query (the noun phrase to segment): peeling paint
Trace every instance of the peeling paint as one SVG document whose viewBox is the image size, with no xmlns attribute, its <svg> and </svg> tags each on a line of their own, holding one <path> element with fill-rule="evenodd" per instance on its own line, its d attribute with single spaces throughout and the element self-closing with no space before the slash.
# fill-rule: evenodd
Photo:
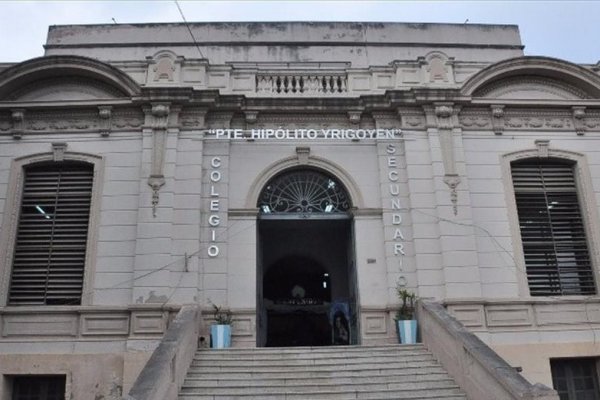
<svg viewBox="0 0 600 400">
<path fill-rule="evenodd" d="M 148 298 L 143 302 L 146 303 L 166 303 L 168 300 L 168 296 L 164 295 L 157 296 L 154 291 L 150 291 Z"/>
</svg>

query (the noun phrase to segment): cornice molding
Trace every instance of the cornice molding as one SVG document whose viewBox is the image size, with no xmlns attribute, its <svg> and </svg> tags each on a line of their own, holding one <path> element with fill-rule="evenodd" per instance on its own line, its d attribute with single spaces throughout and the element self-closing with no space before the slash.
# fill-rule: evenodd
<svg viewBox="0 0 600 400">
<path fill-rule="evenodd" d="M 138 95 L 141 90 L 139 85 L 129 76 L 117 68 L 92 58 L 77 56 L 46 56 L 28 60 L 10 67 L 0 72 L 0 99 L 9 96 L 15 91 L 20 89 L 35 81 L 48 78 L 63 77 L 68 75 L 95 80 L 102 82 L 126 96 L 132 97 Z"/>
<path fill-rule="evenodd" d="M 525 76 L 549 77 L 555 80 L 561 81 L 573 86 L 584 92 L 591 98 L 600 99 L 600 76 L 585 68 L 575 64 L 559 59 L 547 57 L 529 56 L 525 56 L 506 60 L 490 65 L 477 73 L 467 80 L 460 91 L 463 96 L 473 96 L 476 92 L 497 81 L 508 77 Z"/>
</svg>

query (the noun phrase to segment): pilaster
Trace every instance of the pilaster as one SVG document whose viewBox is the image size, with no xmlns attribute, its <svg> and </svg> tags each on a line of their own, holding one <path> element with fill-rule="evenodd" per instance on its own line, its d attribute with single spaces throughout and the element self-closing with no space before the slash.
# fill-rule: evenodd
<svg viewBox="0 0 600 400">
<path fill-rule="evenodd" d="M 200 224 L 201 236 L 199 253 L 201 289 L 200 300 L 203 305 L 212 303 L 225 308 L 230 308 L 228 293 L 228 260 L 231 255 L 228 253 L 230 224 L 228 214 L 229 204 L 228 199 L 229 195 L 230 140 L 206 139 L 203 147 L 202 170 L 201 220 Z"/>
<path fill-rule="evenodd" d="M 179 130 L 178 121 L 180 108 L 167 103 L 154 103 L 144 108 L 145 122 L 142 132 L 142 166 L 139 196 L 138 218 L 133 281 L 133 303 L 167 303 L 174 294 L 171 272 L 185 268 L 186 258 L 172 252 L 174 205 L 174 184 L 175 164 Z"/>
<path fill-rule="evenodd" d="M 433 185 L 435 197 L 435 213 L 428 218 L 436 220 L 439 228 L 439 243 L 444 276 L 446 298 L 473 297 L 481 296 L 481 285 L 476 243 L 476 235 L 471 212 L 471 204 L 465 167 L 462 133 L 458 121 L 459 107 L 451 103 L 443 102 L 424 107 L 427 123 L 427 132 L 431 155 L 431 163 L 433 171 Z"/>
</svg>

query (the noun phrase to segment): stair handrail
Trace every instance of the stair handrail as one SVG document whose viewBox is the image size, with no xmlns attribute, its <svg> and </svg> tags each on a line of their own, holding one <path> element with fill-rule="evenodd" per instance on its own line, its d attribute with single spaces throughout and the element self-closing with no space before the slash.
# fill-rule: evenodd
<svg viewBox="0 0 600 400">
<path fill-rule="evenodd" d="M 179 390 L 182 386 L 197 349 L 201 320 L 201 309 L 198 304 L 183 305 L 175 318 L 170 324 L 163 338 L 138 376 L 128 394 L 123 396 L 123 400 L 176 400 Z"/>
<path fill-rule="evenodd" d="M 493 350 L 456 320 L 441 304 L 430 300 L 419 300 L 417 307 L 417 316 L 423 343 L 453 378 L 469 399 L 480 400 L 560 400 L 557 392 L 540 383 L 531 384 Z"/>
</svg>

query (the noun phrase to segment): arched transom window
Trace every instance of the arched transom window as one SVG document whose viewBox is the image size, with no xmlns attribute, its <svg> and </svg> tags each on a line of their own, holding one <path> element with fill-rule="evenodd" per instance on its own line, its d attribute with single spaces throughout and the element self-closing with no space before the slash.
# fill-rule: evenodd
<svg viewBox="0 0 600 400">
<path fill-rule="evenodd" d="M 258 205 L 261 214 L 288 213 L 308 214 L 315 213 L 346 213 L 350 208 L 350 200 L 345 188 L 334 178 L 315 170 L 296 170 L 278 175 L 269 181 L 263 190 L 259 198 Z"/>
</svg>

